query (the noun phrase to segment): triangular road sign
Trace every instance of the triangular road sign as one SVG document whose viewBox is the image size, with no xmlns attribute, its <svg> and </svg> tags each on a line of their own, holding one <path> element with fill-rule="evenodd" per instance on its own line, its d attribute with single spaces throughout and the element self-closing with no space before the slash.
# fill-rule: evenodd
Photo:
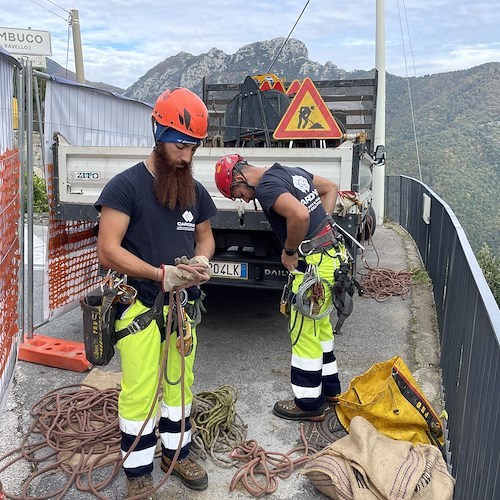
<svg viewBox="0 0 500 500">
<path fill-rule="evenodd" d="M 310 78 L 305 78 L 300 88 L 293 99 L 274 132 L 273 136 L 275 140 L 282 139 L 290 140 L 299 139 L 338 139 L 342 138 L 343 134 L 315 86 Z"/>
<path fill-rule="evenodd" d="M 272 88 L 272 90 L 280 91 L 281 92 L 286 93 L 285 90 L 284 86 L 281 80 L 279 80 L 275 82 Z"/>
<path fill-rule="evenodd" d="M 271 88 L 272 88 L 270 83 L 268 80 L 264 80 L 260 86 L 259 89 L 260 90 L 264 92 L 264 91 L 271 90 Z"/>
<path fill-rule="evenodd" d="M 297 93 L 298 90 L 300 89 L 301 83 L 300 81 L 296 79 L 297 80 L 292 81 L 286 92 L 287 95 L 290 96 Z"/>
</svg>

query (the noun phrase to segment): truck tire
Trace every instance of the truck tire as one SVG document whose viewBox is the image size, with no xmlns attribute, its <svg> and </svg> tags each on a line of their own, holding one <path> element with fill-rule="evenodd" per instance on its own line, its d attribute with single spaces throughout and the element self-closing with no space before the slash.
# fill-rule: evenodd
<svg viewBox="0 0 500 500">
<path fill-rule="evenodd" d="M 365 219 L 365 223 L 363 229 L 363 240 L 366 241 L 370 239 L 374 235 L 376 227 L 376 215 L 374 210 L 372 206 L 370 206 L 367 214 Z"/>
</svg>

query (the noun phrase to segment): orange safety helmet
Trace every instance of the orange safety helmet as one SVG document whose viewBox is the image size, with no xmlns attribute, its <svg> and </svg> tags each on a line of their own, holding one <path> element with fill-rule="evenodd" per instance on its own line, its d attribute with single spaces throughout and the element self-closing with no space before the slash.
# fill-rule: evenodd
<svg viewBox="0 0 500 500">
<path fill-rule="evenodd" d="M 230 199 L 234 200 L 234 198 L 231 194 L 231 189 L 234 185 L 242 183 L 247 184 L 242 181 L 233 181 L 234 169 L 241 174 L 241 167 L 247 164 L 246 160 L 238 154 L 230 154 L 224 156 L 217 161 L 215 168 L 215 183 L 221 194 Z"/>
<path fill-rule="evenodd" d="M 164 127 L 172 128 L 186 135 L 200 140 L 208 136 L 208 111 L 206 106 L 202 100 L 194 93 L 187 88 L 180 88 L 168 89 L 161 94 L 157 100 L 152 113 L 153 120 Z"/>
</svg>

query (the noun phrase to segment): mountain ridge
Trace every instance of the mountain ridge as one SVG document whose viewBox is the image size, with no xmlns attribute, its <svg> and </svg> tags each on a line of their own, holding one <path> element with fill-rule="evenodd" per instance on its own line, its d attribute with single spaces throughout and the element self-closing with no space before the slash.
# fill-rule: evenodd
<svg viewBox="0 0 500 500">
<path fill-rule="evenodd" d="M 386 124 L 387 174 L 403 174 L 420 179 L 447 202 L 460 220 L 476 254 L 485 242 L 498 255 L 500 250 L 500 204 L 496 201 L 500 187 L 500 63 L 493 62 L 475 66 L 469 69 L 408 78 L 387 74 L 386 91 Z M 300 40 L 290 39 L 283 48 L 284 37 L 244 45 L 233 54 L 227 54 L 214 47 L 204 54 L 194 55 L 184 52 L 168 57 L 149 70 L 125 90 L 97 82 L 94 86 L 146 102 L 153 103 L 165 88 L 180 86 L 187 87 L 201 95 L 202 80 L 212 83 L 242 83 L 247 75 L 263 74 L 269 71 L 288 81 L 309 77 L 313 80 L 372 78 L 375 70 L 344 71 L 329 60 L 325 65 L 309 60 L 307 48 Z M 46 72 L 63 70 L 66 75 L 55 75 L 71 79 L 71 73 L 50 63 Z"/>
</svg>

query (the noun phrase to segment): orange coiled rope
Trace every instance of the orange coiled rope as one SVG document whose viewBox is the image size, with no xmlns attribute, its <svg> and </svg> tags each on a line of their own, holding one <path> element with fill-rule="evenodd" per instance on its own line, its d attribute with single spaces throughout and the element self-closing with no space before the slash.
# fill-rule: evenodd
<svg viewBox="0 0 500 500">
<path fill-rule="evenodd" d="M 373 298 L 379 302 L 383 302 L 392 296 L 400 295 L 404 299 L 407 299 L 412 281 L 412 272 L 406 270 L 398 271 L 394 271 L 390 269 L 379 267 L 380 257 L 370 237 L 370 241 L 377 257 L 377 264 L 375 268 L 370 267 L 367 263 L 363 251 L 362 259 L 368 272 L 367 274 L 359 272 L 360 277 L 360 285 L 362 289 L 362 295 Z M 365 243 L 363 239 L 360 243 Z M 371 218 L 368 223 L 370 225 Z"/>
<path fill-rule="evenodd" d="M 302 424 L 300 433 L 303 444 L 294 448 L 287 453 L 268 452 L 258 445 L 257 441 L 253 440 L 246 441 L 236 446 L 229 456 L 246 464 L 239 467 L 232 480 L 229 488 L 232 492 L 240 482 L 247 491 L 253 496 L 258 497 L 273 493 L 277 490 L 278 486 L 277 478 L 285 479 L 289 477 L 295 469 L 307 461 L 312 453 L 317 453 L 316 449 L 309 447 L 304 434 L 303 426 Z M 297 453 L 302 453 L 295 459 L 291 456 Z"/>
<path fill-rule="evenodd" d="M 30 409 L 32 420 L 28 432 L 24 435 L 20 446 L 1 456 L 0 463 L 9 458 L 8 462 L 0 467 L 0 473 L 19 460 L 24 459 L 33 464 L 50 461 L 48 465 L 31 474 L 23 485 L 21 497 L 2 492 L 9 498 L 18 499 L 31 499 L 62 498 L 75 481 L 79 490 L 90 492 L 102 499 L 97 490 L 105 488 L 113 479 L 121 464 L 120 443 L 120 431 L 118 425 L 118 389 L 101 390 L 84 384 L 65 386 L 49 392 Z M 34 497 L 28 495 L 28 488 L 37 477 L 59 468 L 63 470 L 72 477 L 60 488 L 44 496 Z M 94 486 L 92 479 L 92 471 L 103 466 L 111 468 L 108 478 Z"/>
</svg>

